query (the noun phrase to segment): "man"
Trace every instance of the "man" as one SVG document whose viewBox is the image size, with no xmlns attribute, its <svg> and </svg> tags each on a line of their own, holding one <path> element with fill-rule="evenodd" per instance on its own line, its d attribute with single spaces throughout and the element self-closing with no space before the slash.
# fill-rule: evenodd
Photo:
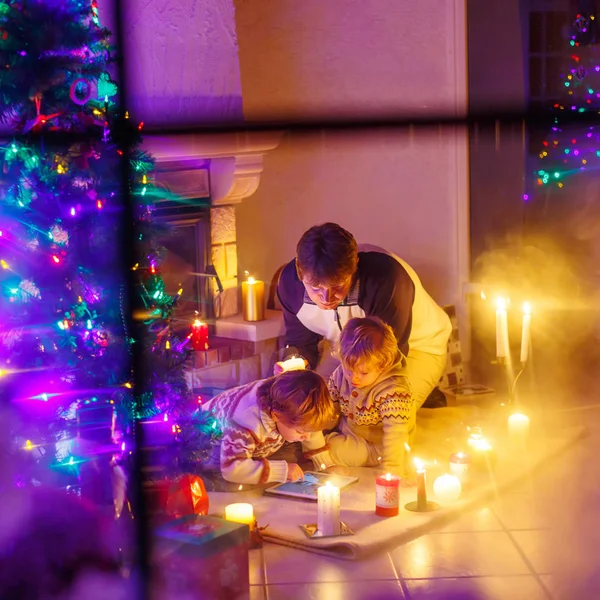
<svg viewBox="0 0 600 600">
<path fill-rule="evenodd" d="M 335 365 L 326 349 L 320 362 L 320 350 L 325 342 L 331 346 L 337 341 L 345 324 L 353 317 L 377 316 L 392 327 L 407 363 L 407 373 L 418 408 L 422 405 L 436 386 L 445 369 L 448 338 L 451 332 L 451 324 L 447 315 L 426 292 L 414 270 L 398 257 L 374 246 L 358 246 L 352 234 L 335 223 L 326 223 L 311 228 L 303 234 L 297 246 L 296 258 L 283 268 L 277 287 L 277 294 L 283 310 L 286 332 L 287 356 L 294 354 L 305 358 L 306 366 L 328 376 Z M 276 363 L 275 372 L 282 372 L 281 363 Z"/>
</svg>

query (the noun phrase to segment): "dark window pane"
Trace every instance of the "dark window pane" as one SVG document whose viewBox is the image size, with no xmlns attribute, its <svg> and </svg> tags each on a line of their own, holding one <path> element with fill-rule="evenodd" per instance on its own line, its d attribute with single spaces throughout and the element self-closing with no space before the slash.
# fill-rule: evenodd
<svg viewBox="0 0 600 600">
<path fill-rule="evenodd" d="M 529 79 L 530 97 L 541 97 L 543 92 L 542 83 L 542 59 L 538 57 L 530 57 L 529 62 Z"/>
<path fill-rule="evenodd" d="M 538 12 L 531 12 L 529 18 L 529 52 L 540 52 L 544 51 L 543 26 L 544 13 Z"/>
<path fill-rule="evenodd" d="M 566 89 L 564 85 L 565 79 L 565 58 L 558 56 L 554 57 L 547 57 L 545 67 L 545 85 L 544 96 L 557 96 L 563 98 L 567 98 Z"/>
<path fill-rule="evenodd" d="M 548 12 L 546 15 L 546 31 L 545 50 L 549 52 L 556 51 L 563 51 L 568 48 L 568 42 L 569 28 L 567 20 L 568 16 L 566 12 Z"/>
</svg>

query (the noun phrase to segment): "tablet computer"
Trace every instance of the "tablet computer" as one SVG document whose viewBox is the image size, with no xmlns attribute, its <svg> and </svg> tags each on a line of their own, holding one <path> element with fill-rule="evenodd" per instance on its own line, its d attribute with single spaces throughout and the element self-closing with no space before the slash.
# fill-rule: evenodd
<svg viewBox="0 0 600 600">
<path fill-rule="evenodd" d="M 358 481 L 358 477 L 345 476 L 320 472 L 304 472 L 304 481 L 287 482 L 278 484 L 265 490 L 266 494 L 282 496 L 312 501 L 317 501 L 317 489 L 328 482 L 333 485 L 343 490 Z"/>
</svg>

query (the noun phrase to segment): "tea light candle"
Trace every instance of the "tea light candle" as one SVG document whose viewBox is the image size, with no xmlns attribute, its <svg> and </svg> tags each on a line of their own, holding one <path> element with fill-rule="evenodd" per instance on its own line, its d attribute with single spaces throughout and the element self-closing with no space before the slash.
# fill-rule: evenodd
<svg viewBox="0 0 600 600">
<path fill-rule="evenodd" d="M 460 480 L 454 475 L 445 474 L 439 477 L 434 481 L 433 490 L 434 494 L 443 502 L 454 502 L 460 497 L 462 490 L 462 486 Z"/>
<path fill-rule="evenodd" d="M 476 449 L 481 442 L 484 438 L 483 433 L 481 428 L 477 427 L 473 427 L 470 433 L 468 438 L 467 443 L 470 448 Z"/>
<path fill-rule="evenodd" d="M 509 438 L 513 441 L 524 443 L 526 442 L 529 434 L 530 419 L 526 415 L 519 413 L 511 414 L 508 420 L 508 428 Z"/>
<path fill-rule="evenodd" d="M 507 320 L 506 301 L 501 297 L 496 300 L 497 311 L 496 312 L 496 354 L 497 358 L 504 358 L 508 356 L 509 352 L 508 331 Z"/>
<path fill-rule="evenodd" d="M 281 363 L 282 368 L 283 372 L 297 370 L 304 370 L 306 367 L 305 360 L 300 357 L 291 357 Z"/>
<path fill-rule="evenodd" d="M 531 307 L 529 302 L 525 302 L 523 306 L 522 335 L 521 340 L 520 361 L 523 366 L 526 363 L 528 359 L 530 340 Z"/>
<path fill-rule="evenodd" d="M 472 460 L 469 454 L 461 452 L 451 454 L 449 462 L 449 472 L 459 478 L 462 482 L 466 481 Z"/>
<path fill-rule="evenodd" d="M 426 510 L 427 508 L 426 476 L 426 471 L 423 462 L 416 458 L 415 457 L 414 462 L 416 470 L 417 488 L 417 510 Z"/>
<path fill-rule="evenodd" d="M 247 281 L 242 282 L 242 299 L 243 319 L 248 322 L 253 322 L 265 320 L 264 282 L 256 279 L 248 275 Z"/>
<path fill-rule="evenodd" d="M 400 477 L 388 473 L 384 475 L 376 477 L 376 515 L 386 517 L 391 517 L 399 514 L 400 488 Z"/>
<path fill-rule="evenodd" d="M 236 503 L 225 506 L 225 518 L 227 521 L 245 524 L 252 526 L 254 522 L 253 506 L 248 503 Z"/>
<path fill-rule="evenodd" d="M 327 482 L 326 485 L 320 486 L 317 491 L 317 529 L 321 536 L 331 536 L 340 535 L 341 531 L 340 510 L 340 489 Z"/>
<path fill-rule="evenodd" d="M 208 324 L 202 322 L 197 318 L 191 326 L 191 332 L 190 337 L 192 344 L 193 349 L 197 351 L 203 351 L 208 349 Z"/>
</svg>

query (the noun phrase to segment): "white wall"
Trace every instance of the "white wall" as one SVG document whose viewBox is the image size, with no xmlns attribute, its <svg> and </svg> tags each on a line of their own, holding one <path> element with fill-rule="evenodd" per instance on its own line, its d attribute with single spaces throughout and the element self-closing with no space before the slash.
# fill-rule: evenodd
<svg viewBox="0 0 600 600">
<path fill-rule="evenodd" d="M 238 207 L 237 218 L 240 271 L 247 269 L 268 280 L 279 266 L 293 257 L 296 243 L 303 231 L 314 224 L 333 219 L 352 231 L 359 240 L 379 244 L 401 255 L 417 269 L 429 290 L 442 303 L 461 301 L 460 284 L 468 279 L 468 214 L 466 137 L 463 131 L 434 129 L 409 132 L 383 131 L 352 136 L 339 134 L 287 135 L 278 148 L 267 154 L 259 190 Z M 295 116 L 355 114 L 362 115 L 386 112 L 426 114 L 464 112 L 466 104 L 466 52 L 464 0 L 277 0 L 236 0 L 236 18 L 245 116 L 251 119 L 286 114 Z"/>
</svg>

